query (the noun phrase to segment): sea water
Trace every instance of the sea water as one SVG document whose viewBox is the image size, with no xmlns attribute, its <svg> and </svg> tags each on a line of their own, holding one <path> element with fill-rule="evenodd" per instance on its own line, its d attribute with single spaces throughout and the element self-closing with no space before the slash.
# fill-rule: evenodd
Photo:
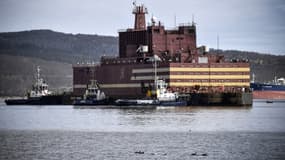
<svg viewBox="0 0 285 160">
<path fill-rule="evenodd" d="M 72 106 L 6 106 L 3 102 L 0 106 L 0 159 L 285 159 L 285 104 L 283 101 L 271 103 L 267 103 L 264 101 L 254 101 L 253 107 L 159 107 L 155 109 L 142 109 L 138 110 L 126 109 L 76 109 Z"/>
</svg>

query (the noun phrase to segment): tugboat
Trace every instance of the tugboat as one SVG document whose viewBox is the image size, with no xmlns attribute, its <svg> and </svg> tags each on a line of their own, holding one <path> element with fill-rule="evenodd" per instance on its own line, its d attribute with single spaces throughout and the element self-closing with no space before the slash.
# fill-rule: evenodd
<svg viewBox="0 0 285 160">
<path fill-rule="evenodd" d="M 161 106 L 187 106 L 187 102 L 188 101 L 179 99 L 179 94 L 175 92 L 169 92 L 167 89 L 167 85 L 164 80 L 157 80 L 157 95 L 157 99 L 159 103 L 158 105 Z"/>
<path fill-rule="evenodd" d="M 154 91 L 155 93 L 155 99 L 119 99 L 115 101 L 115 104 L 119 106 L 187 106 L 187 101 L 183 100 L 180 100 L 179 97 L 178 93 L 169 92 L 167 89 L 167 85 L 165 81 L 161 79 L 157 79 L 159 80 L 156 80 L 156 88 L 158 88 Z M 137 108 L 139 107 L 134 107 Z"/>
<path fill-rule="evenodd" d="M 98 84 L 96 80 L 91 80 L 91 84 L 87 85 L 87 89 L 85 90 L 85 94 L 83 95 L 83 99 L 78 99 L 74 101 L 73 105 L 107 105 L 108 103 L 108 101 L 106 97 L 104 92 L 101 91 Z"/>
<path fill-rule="evenodd" d="M 60 94 L 62 95 L 57 94 L 53 94 L 52 92 L 48 90 L 48 85 L 40 75 L 40 66 L 38 66 L 37 69 L 36 80 L 32 88 L 32 90 L 27 93 L 27 97 L 26 97 L 22 99 L 6 99 L 5 102 L 8 105 L 58 105 L 67 104 L 71 103 L 69 101 L 70 95 Z"/>
<path fill-rule="evenodd" d="M 157 72 L 157 61 L 161 61 L 161 59 L 156 55 L 154 55 L 151 59 L 154 63 L 154 74 L 155 72 L 154 79 L 155 77 L 154 83 L 154 87 L 155 87 L 154 91 L 155 99 L 119 99 L 115 101 L 115 104 L 121 106 L 128 106 L 132 105 L 133 106 L 137 105 L 142 106 L 187 106 L 187 101 L 179 99 L 178 93 L 169 92 L 167 89 L 167 84 L 164 80 L 160 79 L 158 79 Z M 149 94 L 148 97 L 151 97 Z M 150 92 L 149 92 L 150 94 L 152 93 Z"/>
</svg>

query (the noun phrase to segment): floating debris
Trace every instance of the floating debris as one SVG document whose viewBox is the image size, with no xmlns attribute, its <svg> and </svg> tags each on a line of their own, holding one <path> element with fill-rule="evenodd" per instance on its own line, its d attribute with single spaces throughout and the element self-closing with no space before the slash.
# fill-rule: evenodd
<svg viewBox="0 0 285 160">
<path fill-rule="evenodd" d="M 142 151 L 136 151 L 135 154 L 144 154 L 144 152 Z"/>
<path fill-rule="evenodd" d="M 204 153 L 200 156 L 208 156 L 208 154 L 206 153 Z"/>
<path fill-rule="evenodd" d="M 192 156 L 208 156 L 208 154 L 206 153 L 199 154 L 196 152 L 195 152 L 190 155 Z"/>
<path fill-rule="evenodd" d="M 198 154 L 195 152 L 190 155 L 195 156 Z"/>
</svg>

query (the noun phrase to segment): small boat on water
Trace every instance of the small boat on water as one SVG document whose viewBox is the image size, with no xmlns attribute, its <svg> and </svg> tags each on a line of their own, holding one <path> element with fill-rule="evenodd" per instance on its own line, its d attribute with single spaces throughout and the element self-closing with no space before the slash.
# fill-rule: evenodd
<svg viewBox="0 0 285 160">
<path fill-rule="evenodd" d="M 37 69 L 36 80 L 33 86 L 31 91 L 28 91 L 27 95 L 25 98 L 19 99 L 6 99 L 5 102 L 8 105 L 55 105 L 70 104 L 70 95 L 66 94 L 54 94 L 50 91 L 48 89 L 48 85 L 40 75 L 40 68 L 38 65 Z"/>
<path fill-rule="evenodd" d="M 149 92 L 155 94 L 153 94 L 155 98 L 153 99 L 149 99 L 151 96 L 147 96 L 150 97 L 147 99 L 119 99 L 115 101 L 115 104 L 119 106 L 137 106 L 135 105 L 142 106 L 187 106 L 187 101 L 181 100 L 179 98 L 178 93 L 174 93 L 167 90 L 167 83 L 163 80 L 158 78 L 157 73 L 157 61 L 161 61 L 161 59 L 156 55 L 155 55 L 149 59 L 154 65 L 154 90 L 151 92 L 150 90 Z"/>
<path fill-rule="evenodd" d="M 165 81 L 163 80 L 157 80 L 156 83 L 156 88 L 157 88 L 155 92 L 156 92 L 156 98 L 154 99 L 119 99 L 115 101 L 115 104 L 119 106 L 187 106 L 187 101 L 183 100 L 180 100 L 178 94 L 176 93 L 171 92 L 167 90 L 167 85 Z"/>
<path fill-rule="evenodd" d="M 163 80 L 157 80 L 157 94 L 157 99 L 159 103 L 158 105 L 161 106 L 187 106 L 187 102 L 188 101 L 179 99 L 179 94 L 175 92 L 174 93 L 167 90 L 167 83 Z"/>
<path fill-rule="evenodd" d="M 271 100 L 266 100 L 266 103 L 273 103 L 273 101 Z"/>
<path fill-rule="evenodd" d="M 85 90 L 85 94 L 84 94 L 82 99 L 76 99 L 73 104 L 74 105 L 107 105 L 108 103 L 108 99 L 106 97 L 104 92 L 100 90 L 99 86 L 96 80 L 91 80 L 91 82 L 88 86 L 87 84 L 87 89 Z"/>
<path fill-rule="evenodd" d="M 119 99 L 115 101 L 115 104 L 119 106 L 123 106 L 138 105 L 144 106 L 149 105 L 155 105 L 159 104 L 158 101 L 154 100 L 150 100 L 136 99 Z"/>
</svg>

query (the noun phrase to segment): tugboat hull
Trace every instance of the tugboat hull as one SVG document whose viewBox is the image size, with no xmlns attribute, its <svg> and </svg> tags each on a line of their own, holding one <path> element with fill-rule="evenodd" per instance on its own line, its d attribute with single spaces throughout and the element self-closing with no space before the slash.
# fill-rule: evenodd
<svg viewBox="0 0 285 160">
<path fill-rule="evenodd" d="M 105 99 L 103 100 L 77 100 L 72 104 L 74 105 L 87 106 L 102 105 L 106 105 L 110 104 L 107 102 L 109 101 Z"/>
<path fill-rule="evenodd" d="M 190 94 L 190 100 L 188 101 L 188 105 L 193 106 L 251 106 L 252 104 L 252 93 L 248 92 L 250 93 L 196 93 Z"/>
<path fill-rule="evenodd" d="M 70 95 L 47 95 L 49 96 L 35 97 L 37 98 L 20 99 L 9 99 L 5 100 L 5 103 L 8 105 L 65 105 L 72 104 Z"/>
<path fill-rule="evenodd" d="M 31 102 L 27 99 L 9 99 L 5 100 L 6 105 L 27 105 Z"/>
<path fill-rule="evenodd" d="M 187 106 L 187 101 L 167 101 L 163 102 L 159 102 L 161 103 L 158 105 L 163 106 L 174 106 L 172 107 L 176 106 L 174 107 L 179 106 Z"/>
<path fill-rule="evenodd" d="M 115 101 L 115 104 L 119 106 L 154 106 L 160 104 L 157 101 L 153 100 L 141 100 L 125 99 L 117 99 L 119 100 Z"/>
<path fill-rule="evenodd" d="M 177 106 L 187 106 L 187 101 L 166 101 L 150 100 L 136 100 L 124 99 L 120 99 L 116 101 L 116 105 L 121 106 L 174 106 L 172 107 Z"/>
</svg>

